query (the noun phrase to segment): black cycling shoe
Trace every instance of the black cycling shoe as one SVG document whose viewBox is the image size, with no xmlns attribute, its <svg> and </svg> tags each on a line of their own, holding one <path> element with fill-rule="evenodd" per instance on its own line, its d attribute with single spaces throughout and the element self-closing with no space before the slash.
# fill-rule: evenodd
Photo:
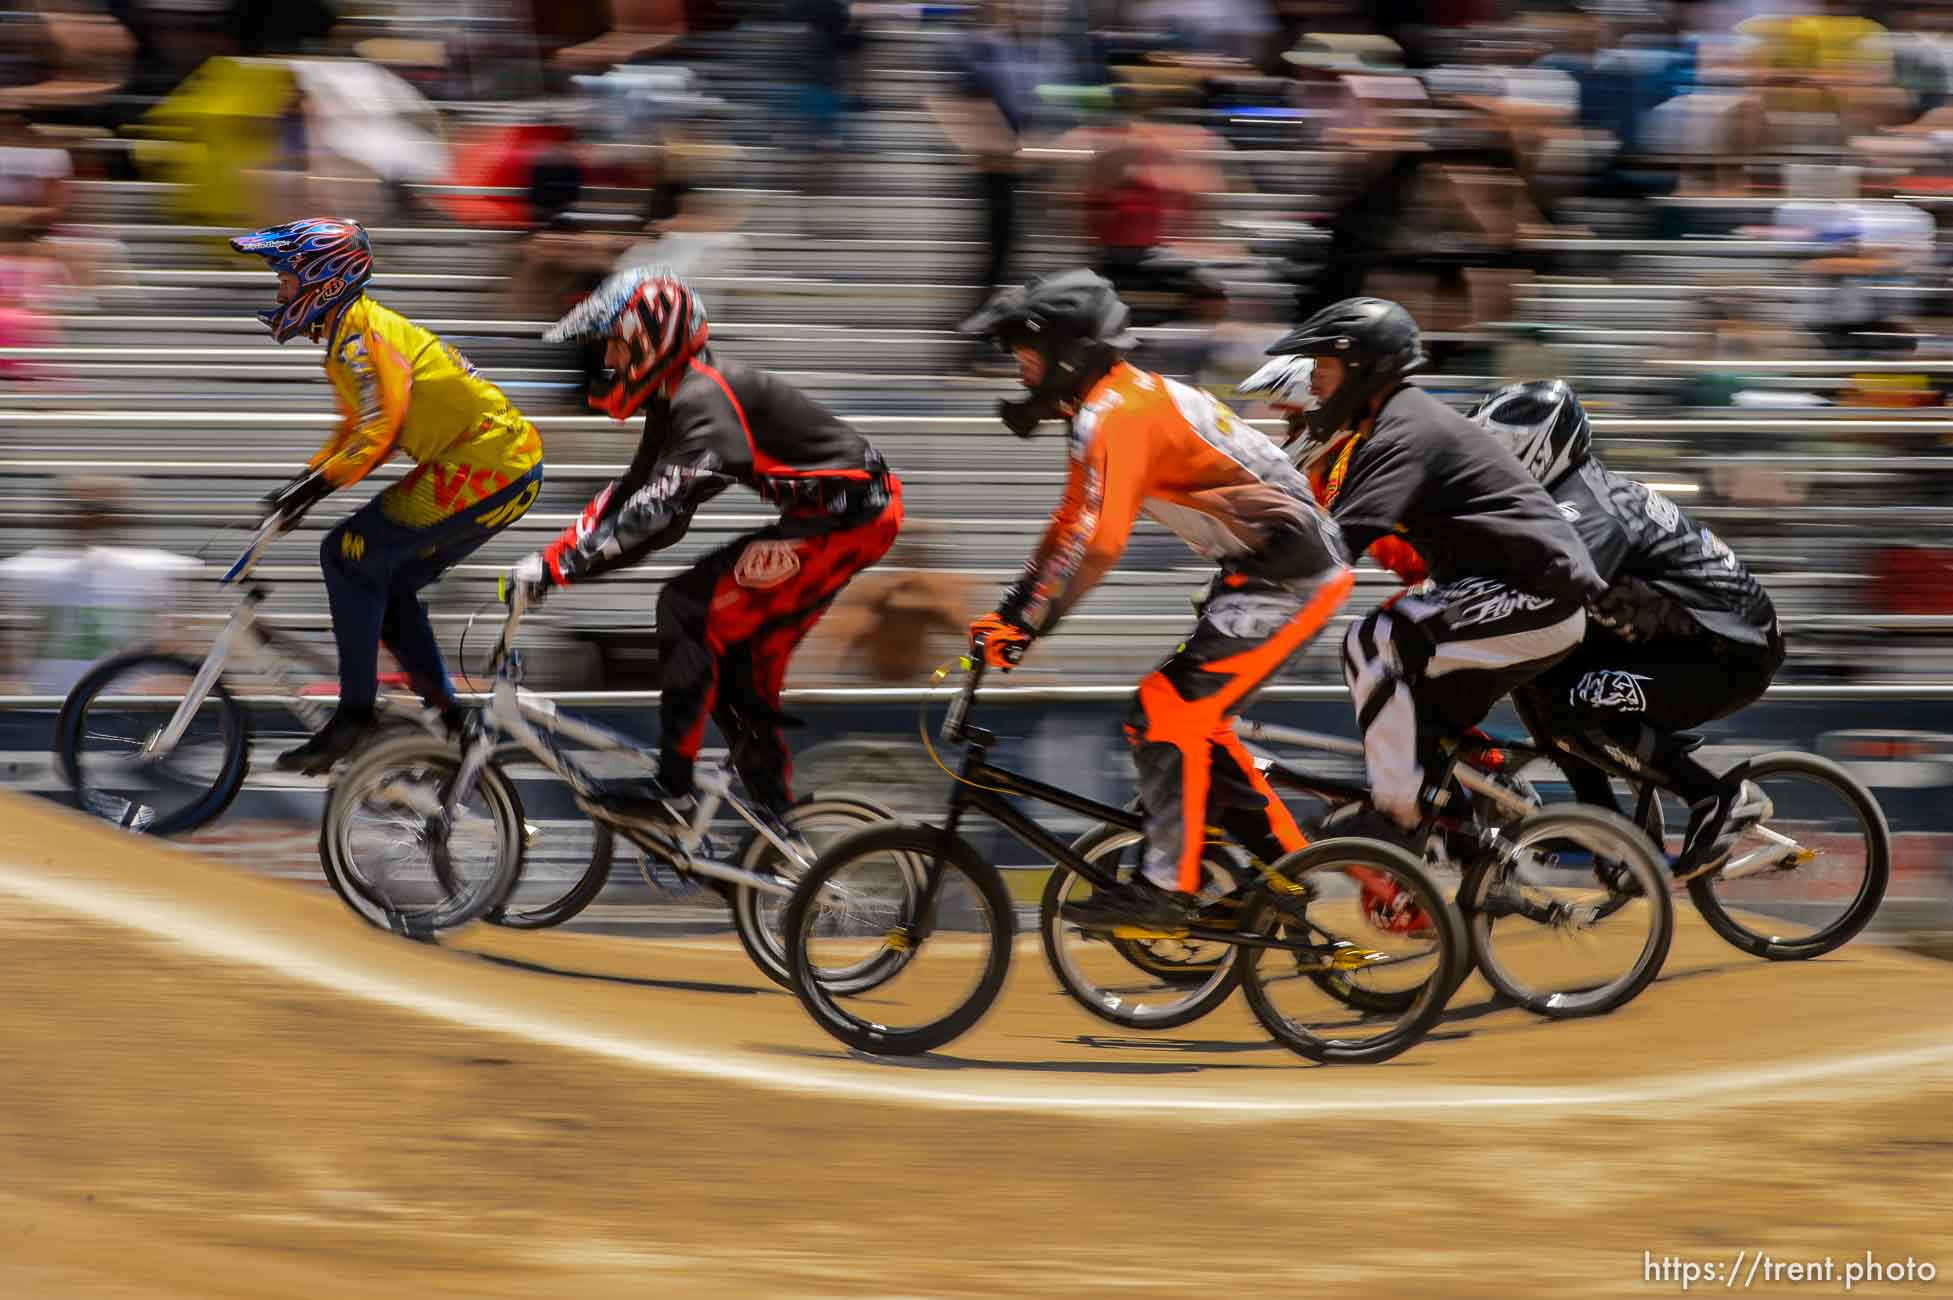
<svg viewBox="0 0 1953 1300">
<path fill-rule="evenodd" d="M 464 738 L 468 720 L 472 714 L 472 710 L 458 703 L 451 703 L 439 711 L 439 718 L 447 740 L 458 741 Z"/>
<path fill-rule="evenodd" d="M 363 743 L 374 729 L 375 715 L 349 715 L 337 711 L 320 731 L 300 745 L 279 755 L 274 763 L 279 770 L 307 775 L 317 775 L 325 773 Z"/>
<path fill-rule="evenodd" d="M 1061 918 L 1084 929 L 1107 929 L 1126 925 L 1150 928 L 1183 928 L 1199 922 L 1199 900 L 1193 895 L 1162 889 L 1140 876 L 1134 881 L 1096 890 L 1089 899 L 1065 903 L 1060 910 Z"/>
<path fill-rule="evenodd" d="M 607 822 L 663 832 L 681 832 L 689 829 L 696 802 L 691 794 L 676 795 L 666 791 L 654 778 L 630 778 L 595 783 L 589 802 L 591 811 Z"/>
<path fill-rule="evenodd" d="M 1742 834 L 1773 812 L 1769 799 L 1750 781 L 1743 782 L 1693 805 L 1682 851 L 1673 864 L 1673 872 L 1678 879 L 1687 880 L 1719 867 Z"/>
</svg>

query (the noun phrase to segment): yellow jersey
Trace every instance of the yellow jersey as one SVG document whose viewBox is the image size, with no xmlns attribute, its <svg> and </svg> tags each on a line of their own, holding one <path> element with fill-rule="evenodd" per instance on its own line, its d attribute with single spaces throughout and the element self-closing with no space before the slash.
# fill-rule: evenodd
<svg viewBox="0 0 1953 1300">
<path fill-rule="evenodd" d="M 325 367 L 342 415 L 341 425 L 308 464 L 339 489 L 356 483 L 398 450 L 416 461 L 416 469 L 381 495 L 382 508 L 389 518 L 411 527 L 426 527 L 467 509 L 542 463 L 541 436 L 494 384 L 483 378 L 463 355 L 429 331 L 364 295 L 338 315 L 328 341 Z"/>
</svg>

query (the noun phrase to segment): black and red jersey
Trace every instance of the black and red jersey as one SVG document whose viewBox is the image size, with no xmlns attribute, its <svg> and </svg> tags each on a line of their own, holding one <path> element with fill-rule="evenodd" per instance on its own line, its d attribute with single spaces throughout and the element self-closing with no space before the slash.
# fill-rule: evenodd
<svg viewBox="0 0 1953 1300">
<path fill-rule="evenodd" d="M 787 535 L 811 535 L 856 525 L 876 515 L 889 502 L 892 475 L 873 446 L 847 423 L 779 377 L 736 361 L 716 362 L 708 351 L 693 358 L 670 399 L 657 398 L 647 407 L 643 437 L 626 473 L 602 489 L 579 516 L 543 553 L 553 580 L 563 586 L 627 564 L 680 540 L 697 508 L 732 485 L 742 484 L 780 507 Z"/>
</svg>

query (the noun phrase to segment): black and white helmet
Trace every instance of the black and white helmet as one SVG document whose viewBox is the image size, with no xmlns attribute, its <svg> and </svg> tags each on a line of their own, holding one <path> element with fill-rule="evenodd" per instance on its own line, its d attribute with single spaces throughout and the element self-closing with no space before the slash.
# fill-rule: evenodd
<svg viewBox="0 0 1953 1300">
<path fill-rule="evenodd" d="M 1585 463 L 1592 456 L 1592 437 L 1589 419 L 1573 390 L 1561 380 L 1537 380 L 1507 385 L 1491 394 L 1471 412 L 1471 418 L 1506 445 L 1539 482 L 1549 487 L 1561 477 Z"/>
<path fill-rule="evenodd" d="M 1236 395 L 1287 408 L 1285 412 L 1288 428 L 1285 445 L 1307 434 L 1306 413 L 1318 404 L 1310 389 L 1310 377 L 1315 365 L 1314 357 L 1295 355 L 1275 357 L 1238 384 L 1235 389 Z"/>
<path fill-rule="evenodd" d="M 1256 398 L 1267 403 L 1304 407 L 1312 406 L 1315 400 L 1310 390 L 1309 381 L 1316 359 L 1310 356 L 1295 355 L 1277 357 L 1261 367 L 1236 386 L 1236 395 Z"/>
</svg>

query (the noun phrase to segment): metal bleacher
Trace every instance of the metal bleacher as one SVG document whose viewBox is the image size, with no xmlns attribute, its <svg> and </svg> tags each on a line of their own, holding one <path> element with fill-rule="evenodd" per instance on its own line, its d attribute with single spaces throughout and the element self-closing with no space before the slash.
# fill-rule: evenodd
<svg viewBox="0 0 1953 1300">
<path fill-rule="evenodd" d="M 698 281 L 719 352 L 780 371 L 863 428 L 905 480 L 909 517 L 944 526 L 884 564 L 949 569 L 991 585 L 1014 577 L 1060 487 L 1064 465 L 1055 437 L 1013 441 L 991 414 L 1014 381 L 970 373 L 970 345 L 951 326 L 973 304 L 981 209 L 963 168 L 915 99 L 942 74 L 940 34 L 908 29 L 877 43 L 875 94 L 831 193 L 814 198 L 785 187 L 737 184 L 751 270 Z M 1662 484 L 1761 570 L 1782 612 L 1794 654 L 1788 676 L 1905 674 L 1936 649 L 1940 620 L 1883 616 L 1863 604 L 1864 554 L 1898 537 L 1913 540 L 1953 523 L 1946 462 L 1930 452 L 1953 422 L 1914 412 L 1703 410 L 1677 406 L 1707 337 L 1698 306 L 1704 274 L 1736 271 L 1766 284 L 1812 248 L 1719 237 L 1693 240 L 1540 240 L 1529 247 L 1549 263 L 1515 305 L 1551 365 L 1593 395 L 1598 437 L 1615 466 Z M 124 539 L 206 557 L 221 572 L 262 494 L 287 478 L 322 440 L 334 416 L 312 346 L 274 347 L 252 316 L 271 296 L 270 276 L 224 250 L 225 229 L 171 224 L 167 187 L 145 183 L 78 182 L 76 233 L 118 246 L 127 267 L 98 290 L 97 310 L 52 318 L 53 342 L 0 353 L 0 556 L 55 538 L 49 488 L 64 474 L 107 470 L 141 479 L 147 491 Z M 486 597 L 492 576 L 555 533 L 630 456 L 637 432 L 579 409 L 576 359 L 539 339 L 545 321 L 507 319 L 501 292 L 523 235 L 428 223 L 373 228 L 382 266 L 371 292 L 456 344 L 534 420 L 545 440 L 548 482 L 534 509 L 429 593 L 445 640 Z M 1204 567 L 1157 527 L 1142 523 L 1124 566 L 1079 609 L 1042 658 L 1043 668 L 1079 682 L 1131 680 L 1183 634 Z M 656 583 L 766 517 L 763 503 L 733 493 L 714 500 L 682 543 L 649 563 L 543 607 L 536 636 L 551 645 L 642 640 L 652 623 Z M 1218 234 L 1289 219 L 1324 172 L 1327 156 L 1300 150 L 1230 158 L 1254 176 L 1257 192 L 1207 196 Z M 315 556 L 320 532 L 355 503 L 334 500 L 275 548 L 261 573 L 276 584 L 270 615 L 323 640 L 328 625 Z M 1036 272 L 1079 255 L 1056 197 L 1034 203 L 1019 272 Z M 1421 382 L 1458 401 L 1502 376 L 1496 336 L 1485 351 Z M 1747 466 L 1798 487 L 1795 508 L 1751 504 L 1717 486 L 1730 468 Z M 1240 301 L 1279 307 L 1283 291 L 1263 268 L 1244 264 L 1225 273 Z M 792 159 L 764 139 L 739 144 L 742 180 L 765 180 Z M 1322 637 L 1290 672 L 1299 680 L 1338 680 L 1332 637 Z M 553 684 L 586 687 L 601 680 L 589 654 L 565 656 Z M 1365 610 L 1395 585 L 1366 569 L 1349 610 Z M 1170 356 L 1193 335 L 1188 329 L 1149 331 L 1154 355 Z M 1784 366 L 1774 373 L 1821 385 L 1870 367 L 1842 372 Z M 1929 449 L 1898 459 L 1877 449 L 1882 438 Z M 207 599 L 191 615 L 209 624 L 225 611 Z M 377 489 L 404 471 L 392 464 L 368 480 Z"/>
</svg>

